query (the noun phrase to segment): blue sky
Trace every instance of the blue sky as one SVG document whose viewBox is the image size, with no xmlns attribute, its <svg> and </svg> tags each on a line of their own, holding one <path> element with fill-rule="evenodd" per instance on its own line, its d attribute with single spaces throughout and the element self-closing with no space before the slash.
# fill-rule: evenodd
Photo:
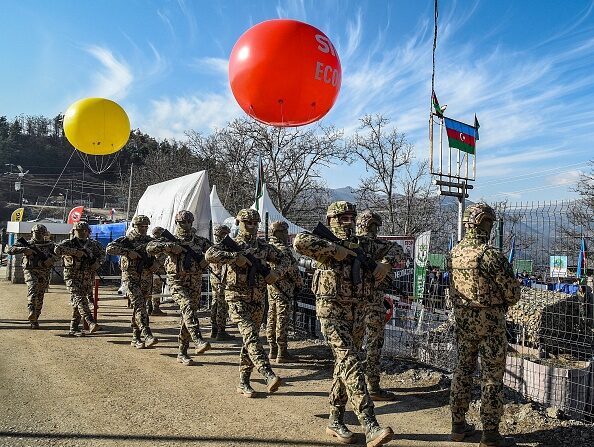
<svg viewBox="0 0 594 447">
<path fill-rule="evenodd" d="M 133 126 L 161 138 L 182 137 L 185 130 L 193 129 L 206 132 L 244 114 L 234 100 L 227 81 L 227 59 L 237 38 L 252 25 L 271 18 L 291 18 L 305 21 L 323 30 L 335 44 L 342 62 L 343 85 L 337 102 L 323 122 L 336 125 L 349 134 L 358 127 L 358 120 L 364 113 L 381 113 L 408 136 L 419 158 L 428 157 L 428 113 L 430 93 L 433 28 L 433 0 L 355 1 L 276 1 L 104 0 L 86 1 L 0 0 L 0 53 L 3 59 L 0 74 L 0 114 L 10 117 L 21 114 L 53 116 L 65 110 L 74 100 L 90 96 L 106 97 L 119 102 L 128 111 Z M 481 123 L 477 160 L 477 178 L 471 200 L 552 200 L 576 197 L 569 189 L 594 156 L 594 10 L 593 1 L 469 1 L 441 1 L 436 66 L 436 92 L 441 103 L 448 104 L 446 115 L 471 124 L 475 112 Z M 330 187 L 356 186 L 364 171 L 360 163 L 349 167 L 336 167 L 323 172 Z"/>
</svg>

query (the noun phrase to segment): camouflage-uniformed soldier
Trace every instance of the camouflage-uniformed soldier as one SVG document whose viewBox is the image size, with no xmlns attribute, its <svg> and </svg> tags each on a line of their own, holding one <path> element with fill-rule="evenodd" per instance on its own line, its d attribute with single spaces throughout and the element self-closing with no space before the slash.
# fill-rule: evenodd
<svg viewBox="0 0 594 447">
<path fill-rule="evenodd" d="M 292 248 L 289 244 L 288 225 L 285 221 L 275 221 L 270 226 L 270 235 L 269 243 L 279 250 L 289 264 L 288 270 L 273 284 L 267 286 L 268 292 L 268 312 L 266 333 L 270 351 L 269 357 L 279 363 L 286 363 L 295 360 L 289 353 L 287 349 L 287 337 L 290 313 L 293 303 L 290 299 L 294 299 L 295 290 L 301 288 L 303 283 Z M 274 261 L 271 267 L 276 268 Z"/>
<path fill-rule="evenodd" d="M 23 254 L 22 263 L 25 280 L 28 288 L 27 292 L 28 304 L 28 318 L 32 329 L 39 329 L 39 325 L 38 321 L 43 305 L 44 295 L 49 284 L 51 269 L 57 259 L 54 254 L 55 243 L 46 240 L 47 228 L 41 224 L 34 224 L 31 231 L 32 237 L 24 243 L 17 241 L 13 246 L 8 249 L 8 254 L 14 255 L 19 254 Z"/>
<path fill-rule="evenodd" d="M 451 250 L 451 273 L 450 298 L 454 307 L 455 325 L 458 350 L 458 360 L 452 380 L 450 402 L 452 414 L 452 439 L 458 441 L 474 431 L 474 427 L 466 423 L 465 417 L 471 398 L 472 379 L 480 353 L 481 359 L 482 378 L 481 419 L 484 428 L 480 447 L 498 447 L 515 445 L 513 438 L 504 438 L 499 433 L 499 424 L 503 411 L 503 381 L 507 344 L 505 325 L 505 314 L 508 307 L 516 303 L 520 297 L 520 288 L 507 259 L 499 250 L 488 244 L 489 236 L 496 218 L 493 209 L 484 202 L 468 207 L 463 216 L 466 233 L 463 239 Z"/>
<path fill-rule="evenodd" d="M 226 268 L 225 264 L 216 264 L 212 263 L 210 268 L 211 270 L 210 278 L 212 294 L 211 315 L 211 338 L 215 338 L 220 341 L 231 340 L 236 337 L 226 332 L 226 324 L 228 316 L 228 306 L 225 300 L 225 286 Z M 229 226 L 223 225 L 218 225 L 213 228 L 213 232 L 215 243 L 222 241 L 230 232 Z"/>
<path fill-rule="evenodd" d="M 331 203 L 327 211 L 327 221 L 333 233 L 344 242 L 337 244 L 308 233 L 300 233 L 295 237 L 294 246 L 298 253 L 311 257 L 318 263 L 312 282 L 312 290 L 316 296 L 316 312 L 321 324 L 321 330 L 335 357 L 334 377 L 330 397 L 331 413 L 326 433 L 337 438 L 344 443 L 352 442 L 353 434 L 344 423 L 345 404 L 350 400 L 355 413 L 365 430 L 367 447 L 371 447 L 386 444 L 394 434 L 390 427 L 381 428 L 374 414 L 374 405 L 366 387 L 364 374 L 355 343 L 354 326 L 362 307 L 363 286 L 353 281 L 351 266 L 354 253 L 349 248 L 359 248 L 354 241 L 356 210 L 355 205 L 345 201 Z"/>
<path fill-rule="evenodd" d="M 359 321 L 354 324 L 362 324 L 365 328 L 361 331 L 355 330 L 356 334 L 366 333 L 366 351 L 365 372 L 367 386 L 371 397 L 375 401 L 392 401 L 396 399 L 395 394 L 380 387 L 380 362 L 381 352 L 384 342 L 384 334 L 386 310 L 384 306 L 384 292 L 390 285 L 389 279 L 383 278 L 378 274 L 379 280 L 370 273 L 366 272 L 363 285 L 364 299 L 364 310 Z M 377 237 L 378 231 L 382 224 L 382 220 L 380 215 L 369 210 L 365 210 L 357 216 L 356 227 L 357 240 L 364 252 L 381 265 L 382 273 L 389 274 L 397 253 L 401 259 L 404 255 L 402 248 L 397 244 L 382 240 Z M 356 340 L 359 348 L 362 340 Z"/>
<path fill-rule="evenodd" d="M 153 273 L 158 267 L 155 258 L 146 254 L 146 245 L 153 240 L 147 233 L 150 222 L 149 217 L 142 215 L 135 215 L 132 220 L 132 225 L 125 236 L 118 238 L 107 245 L 106 252 L 110 255 L 120 256 L 120 263 L 123 281 L 127 290 L 132 308 L 131 326 L 132 330 L 132 346 L 141 349 L 157 344 L 158 340 L 152 333 L 146 306 L 147 300 L 151 300 L 153 281 Z"/>
<path fill-rule="evenodd" d="M 243 343 L 240 355 L 240 381 L 237 391 L 247 397 L 252 397 L 256 394 L 249 382 L 254 365 L 266 380 L 267 388 L 270 393 L 275 392 L 280 385 L 281 379 L 272 370 L 267 356 L 259 339 L 259 330 L 262 322 L 264 309 L 264 300 L 267 284 L 274 283 L 286 268 L 280 251 L 262 239 L 256 237 L 261 215 L 254 209 L 241 209 L 236 218 L 236 222 L 239 227 L 239 232 L 234 241 L 239 246 L 239 251 L 232 251 L 223 242 L 216 244 L 207 251 L 206 256 L 208 262 L 216 264 L 226 264 L 226 277 L 225 298 L 228 304 L 232 321 L 237 324 L 243 339 Z M 248 283 L 248 275 L 251 264 L 246 255 L 256 257 L 264 266 L 268 261 L 277 263 L 278 272 L 272 269 L 264 279 L 259 273 L 252 278 L 253 283 Z"/>
<path fill-rule="evenodd" d="M 64 266 L 64 277 L 67 288 L 71 296 L 71 304 L 73 309 L 69 335 L 80 335 L 79 326 L 82 316 L 89 326 L 89 332 L 93 333 L 99 330 L 99 326 L 94 320 L 89 308 L 88 296 L 92 294 L 93 280 L 96 272 L 104 261 L 106 256 L 105 252 L 99 242 L 89 239 L 90 233 L 90 228 L 87 222 L 76 222 L 73 226 L 73 236 L 56 245 L 54 252 L 62 258 Z"/>
<path fill-rule="evenodd" d="M 209 240 L 197 235 L 192 225 L 194 221 L 194 216 L 190 211 L 182 210 L 176 214 L 175 242 L 162 237 L 147 244 L 147 252 L 151 255 L 157 257 L 162 254 L 166 254 L 165 267 L 167 274 L 167 281 L 174 299 L 180 308 L 181 316 L 180 321 L 178 362 L 185 366 L 190 365 L 192 361 L 188 354 L 189 342 L 194 341 L 196 354 L 204 353 L 211 348 L 210 344 L 203 339 L 199 326 L 198 311 L 201 295 L 202 275 L 208 264 L 203 258 L 200 262 L 190 256 L 188 249 L 192 250 L 198 255 L 202 255 L 211 244 Z"/>
<path fill-rule="evenodd" d="M 161 301 L 161 296 L 158 292 L 162 290 L 164 283 L 163 276 L 166 275 L 164 264 L 165 263 L 166 255 L 162 254 L 155 258 L 157 265 L 156 269 L 153 273 L 157 273 L 157 277 L 153 277 L 153 294 L 150 299 L 147 299 L 147 311 L 150 316 L 164 316 L 167 314 L 162 310 L 160 309 Z M 164 228 L 158 226 L 153 228 L 152 233 L 153 238 L 159 238 L 164 230 Z"/>
</svg>

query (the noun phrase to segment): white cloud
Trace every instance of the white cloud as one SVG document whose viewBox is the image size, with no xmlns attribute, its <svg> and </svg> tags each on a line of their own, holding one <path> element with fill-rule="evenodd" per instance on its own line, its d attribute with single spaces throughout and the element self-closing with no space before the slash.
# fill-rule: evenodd
<svg viewBox="0 0 594 447">
<path fill-rule="evenodd" d="M 547 181 L 548 184 L 557 186 L 564 185 L 575 185 L 578 181 L 583 171 L 577 170 L 572 170 L 561 173 L 555 174 L 557 175 L 548 176 Z"/>
<path fill-rule="evenodd" d="M 215 74 L 224 76 L 226 81 L 228 70 L 228 59 L 223 58 L 206 57 L 202 58 L 198 58 L 191 62 L 190 66 L 201 72 L 211 72 Z"/>
<path fill-rule="evenodd" d="M 186 130 L 211 131 L 218 127 L 222 127 L 235 118 L 244 114 L 229 93 L 225 95 L 217 94 L 194 95 L 188 97 L 164 98 L 151 101 L 151 107 L 149 112 L 138 117 L 136 121 L 140 123 L 139 127 L 144 131 L 159 138 L 172 138 L 183 139 Z"/>
<path fill-rule="evenodd" d="M 123 100 L 127 95 L 134 79 L 132 72 L 125 61 L 117 59 L 109 49 L 98 46 L 91 46 L 85 49 L 102 64 L 102 68 L 93 77 L 94 85 L 90 87 L 88 96 L 104 97 L 115 100 Z"/>
</svg>

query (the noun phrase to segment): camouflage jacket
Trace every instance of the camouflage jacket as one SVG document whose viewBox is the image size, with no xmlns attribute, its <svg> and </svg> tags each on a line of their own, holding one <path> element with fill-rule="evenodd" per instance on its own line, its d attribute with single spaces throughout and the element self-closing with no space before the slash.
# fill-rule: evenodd
<svg viewBox="0 0 594 447">
<path fill-rule="evenodd" d="M 106 258 L 106 253 L 100 243 L 94 240 L 90 239 L 83 241 L 76 238 L 67 239 L 56 245 L 54 251 L 57 256 L 62 256 L 64 267 L 65 278 L 82 273 L 90 273 L 96 271 Z M 81 258 L 74 255 L 80 252 L 85 253 Z"/>
<path fill-rule="evenodd" d="M 373 238 L 368 236 L 357 236 L 358 243 L 367 255 L 377 262 L 383 262 L 392 265 L 401 260 L 405 257 L 404 251 L 399 244 L 377 238 Z M 392 285 L 393 273 L 388 274 L 384 280 L 379 283 L 376 282 L 371 272 L 365 272 L 364 277 L 363 292 L 366 297 L 374 297 L 379 291 L 383 296 L 383 292 L 391 288 Z"/>
<path fill-rule="evenodd" d="M 228 251 L 220 242 L 210 247 L 206 253 L 206 258 L 209 263 L 220 264 L 226 264 L 226 279 L 225 288 L 232 293 L 226 295 L 226 299 L 231 300 L 256 302 L 263 301 L 266 291 L 266 282 L 260 275 L 256 275 L 255 282 L 253 286 L 248 285 L 248 276 L 249 266 L 240 267 L 235 264 L 235 260 L 239 253 Z M 257 238 L 249 239 L 244 235 L 240 233 L 234 240 L 240 247 L 243 254 L 250 253 L 265 264 L 274 262 L 275 270 L 279 275 L 283 275 L 290 265 L 289 260 L 285 258 L 277 248 L 268 243 L 263 239 Z"/>
<path fill-rule="evenodd" d="M 283 257 L 286 261 L 287 266 L 285 272 L 276 283 L 269 286 L 269 291 L 275 291 L 282 290 L 286 292 L 292 291 L 296 288 L 301 288 L 303 285 L 303 281 L 298 266 L 297 261 L 294 256 L 292 248 L 273 236 L 269 239 L 269 244 L 275 247 L 282 253 Z M 276 262 L 271 262 L 271 265 L 277 272 L 279 269 Z"/>
<path fill-rule="evenodd" d="M 499 250 L 488 244 L 486 235 L 482 234 L 474 228 L 469 228 L 460 243 L 453 248 L 448 262 L 451 271 L 450 298 L 454 307 L 501 307 L 506 308 L 515 304 L 520 299 L 520 287 L 518 282 L 515 278 L 510 264 L 503 254 Z"/>
<path fill-rule="evenodd" d="M 155 239 L 148 243 L 146 250 L 148 254 L 157 257 L 166 256 L 164 262 L 165 270 L 168 276 L 187 275 L 202 275 L 204 268 L 201 268 L 198 262 L 193 259 L 189 263 L 189 268 L 186 268 L 186 257 L 187 255 L 185 250 L 178 254 L 174 254 L 167 251 L 170 247 L 174 246 L 189 247 L 199 255 L 203 255 L 212 244 L 209 240 L 203 237 L 193 234 L 189 239 L 183 239 L 176 235 L 177 242 L 173 242 L 163 238 Z"/>
<path fill-rule="evenodd" d="M 150 274 L 158 269 L 158 264 L 155 257 L 151 256 L 146 253 L 146 245 L 154 239 L 150 236 L 146 235 L 126 235 L 115 240 L 109 243 L 106 248 L 107 254 L 111 255 L 120 256 L 120 265 L 123 277 L 134 277 L 138 276 L 142 273 Z M 142 256 L 132 260 L 128 255 L 132 250 Z"/>
<path fill-rule="evenodd" d="M 52 241 L 45 241 L 39 242 L 32 238 L 27 240 L 27 243 L 31 246 L 33 246 L 43 253 L 47 258 L 44 262 L 41 256 L 34 251 L 31 255 L 24 255 L 24 251 L 31 248 L 17 242 L 6 251 L 11 255 L 23 254 L 22 263 L 23 269 L 28 270 L 49 270 L 56 261 L 57 260 L 54 253 L 55 245 Z"/>
<path fill-rule="evenodd" d="M 351 268 L 352 264 L 352 258 L 348 257 L 342 261 L 335 260 L 333 256 L 337 251 L 337 246 L 333 243 L 308 233 L 301 233 L 296 236 L 293 244 L 296 251 L 301 254 L 312 258 L 317 262 L 316 269 L 313 276 L 312 283 L 312 290 L 317 299 L 326 299 L 344 301 L 354 301 L 362 297 L 363 289 L 363 284 L 353 285 Z"/>
</svg>

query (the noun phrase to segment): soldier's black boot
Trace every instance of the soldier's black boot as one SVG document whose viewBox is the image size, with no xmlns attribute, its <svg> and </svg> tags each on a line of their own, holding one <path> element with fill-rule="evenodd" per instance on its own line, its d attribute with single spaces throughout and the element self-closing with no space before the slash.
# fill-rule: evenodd
<svg viewBox="0 0 594 447">
<path fill-rule="evenodd" d="M 278 354 L 278 345 L 274 343 L 270 343 L 269 359 L 271 360 L 275 360 L 277 358 Z"/>
<path fill-rule="evenodd" d="M 450 439 L 455 442 L 459 442 L 472 435 L 476 432 L 475 426 L 464 421 L 460 423 L 456 422 L 452 422 L 452 427 Z"/>
<path fill-rule="evenodd" d="M 260 369 L 260 373 L 264 376 L 269 394 L 275 392 L 279 387 L 281 383 L 281 378 L 274 373 L 270 367 L 271 366 L 267 366 Z"/>
<path fill-rule="evenodd" d="M 223 329 L 224 330 L 219 331 L 217 337 L 216 335 L 216 340 L 219 341 L 228 341 L 235 340 L 235 337 L 227 332 Z"/>
<path fill-rule="evenodd" d="M 255 396 L 255 390 L 251 387 L 250 382 L 251 371 L 242 371 L 240 374 L 240 381 L 237 387 L 237 392 L 243 395 L 248 398 L 251 398 Z"/>
<path fill-rule="evenodd" d="M 182 364 L 184 366 L 189 366 L 193 363 L 192 359 L 188 356 L 187 352 L 189 345 L 187 344 L 180 344 L 179 347 L 179 352 L 177 356 L 177 362 Z"/>
<path fill-rule="evenodd" d="M 368 408 L 365 413 L 360 416 L 359 420 L 362 426 L 365 430 L 366 443 L 366 447 L 375 447 L 383 445 L 387 443 L 392 439 L 393 433 L 391 427 L 381 428 L 376 419 L 372 408 Z"/>
<path fill-rule="evenodd" d="M 140 330 L 136 328 L 134 328 L 132 337 L 131 346 L 136 348 L 139 349 L 143 349 L 145 346 L 144 342 L 141 340 L 140 335 Z"/>
<path fill-rule="evenodd" d="M 218 328 L 214 325 L 212 325 L 211 329 L 210 338 L 216 338 L 218 335 Z"/>
<path fill-rule="evenodd" d="M 505 437 L 500 434 L 498 430 L 485 430 L 484 429 L 479 447 L 512 447 L 516 445 L 515 439 L 512 437 Z"/>
<path fill-rule="evenodd" d="M 327 434 L 338 439 L 338 441 L 345 444 L 349 444 L 353 442 L 353 434 L 344 423 L 344 418 L 345 406 L 333 406 L 329 417 L 329 421 L 328 425 L 325 430 Z"/>
</svg>

